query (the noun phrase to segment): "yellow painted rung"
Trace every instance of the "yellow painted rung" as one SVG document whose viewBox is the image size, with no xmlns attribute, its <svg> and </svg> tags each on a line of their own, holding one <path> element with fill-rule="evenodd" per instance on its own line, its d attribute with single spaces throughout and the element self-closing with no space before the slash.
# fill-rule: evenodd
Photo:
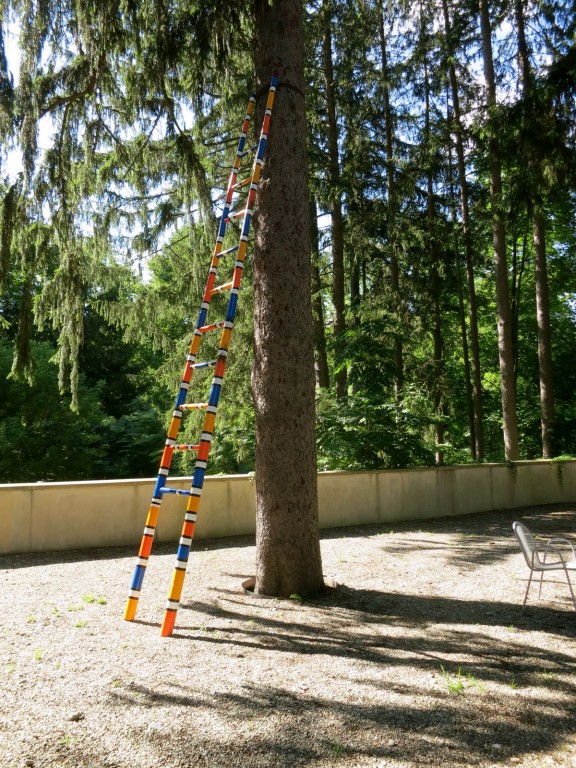
<svg viewBox="0 0 576 768">
<path fill-rule="evenodd" d="M 184 404 L 180 406 L 180 410 L 207 410 L 209 403 L 190 403 L 188 404 Z"/>
<path fill-rule="evenodd" d="M 244 181 L 239 182 L 232 187 L 233 190 L 240 188 L 241 188 L 252 182 L 252 175 L 248 178 L 243 180 Z"/>
<path fill-rule="evenodd" d="M 210 295 L 212 295 L 231 289 L 233 285 L 233 281 L 231 281 L 214 288 L 210 291 Z"/>
</svg>

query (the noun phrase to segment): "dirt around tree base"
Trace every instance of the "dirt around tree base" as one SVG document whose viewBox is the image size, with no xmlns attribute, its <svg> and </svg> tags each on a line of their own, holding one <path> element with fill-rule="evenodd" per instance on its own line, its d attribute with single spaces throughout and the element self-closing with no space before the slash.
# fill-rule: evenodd
<svg viewBox="0 0 576 768">
<path fill-rule="evenodd" d="M 322 534 L 324 574 L 340 586 L 314 601 L 260 599 L 246 594 L 240 584 L 254 573 L 254 539 L 241 538 L 195 543 L 173 637 L 161 639 L 159 631 L 175 558 L 176 545 L 157 546 L 150 560 L 135 623 L 122 620 L 137 548 L 0 557 L 0 768 L 202 768 L 258 768 L 284 766 L 403 768 L 422 766 L 576 766 L 576 615 L 560 573 L 544 581 L 542 602 L 534 584 L 525 613 L 520 610 L 528 572 L 511 532 L 512 520 L 521 519 L 545 537 L 563 535 L 576 540 L 576 503 L 397 525 L 340 529 Z"/>
</svg>

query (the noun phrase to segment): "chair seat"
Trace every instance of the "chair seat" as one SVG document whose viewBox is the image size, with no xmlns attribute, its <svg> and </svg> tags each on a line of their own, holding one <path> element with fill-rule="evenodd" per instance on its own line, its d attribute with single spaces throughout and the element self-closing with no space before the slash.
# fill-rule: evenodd
<svg viewBox="0 0 576 768">
<path fill-rule="evenodd" d="M 533 569 L 536 571 L 540 571 L 563 570 L 563 565 L 559 561 L 551 563 L 539 563 L 535 564 Z M 565 561 L 564 565 L 567 570 L 576 570 L 576 560 Z"/>
</svg>

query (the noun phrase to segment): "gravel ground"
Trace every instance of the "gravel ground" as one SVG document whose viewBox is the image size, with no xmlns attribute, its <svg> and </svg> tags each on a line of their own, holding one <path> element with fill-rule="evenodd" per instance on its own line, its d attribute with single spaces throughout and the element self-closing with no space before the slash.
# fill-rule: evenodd
<svg viewBox="0 0 576 768">
<path fill-rule="evenodd" d="M 293 766 L 395 768 L 423 766 L 576 766 L 576 615 L 565 583 L 557 576 L 544 583 L 543 600 L 538 602 L 536 588 L 524 614 L 520 607 L 528 572 L 511 532 L 511 521 L 521 519 L 542 535 L 576 535 L 576 503 L 389 526 L 368 526 L 324 532 L 321 542 L 325 576 L 336 579 L 339 587 L 313 601 L 261 599 L 244 593 L 240 584 L 254 572 L 254 542 L 250 537 L 195 543 L 174 636 L 161 639 L 159 629 L 174 562 L 176 545 L 162 545 L 153 550 L 135 623 L 121 617 L 138 547 L 0 557 L 0 768 L 156 768 L 255 768 Z"/>
</svg>

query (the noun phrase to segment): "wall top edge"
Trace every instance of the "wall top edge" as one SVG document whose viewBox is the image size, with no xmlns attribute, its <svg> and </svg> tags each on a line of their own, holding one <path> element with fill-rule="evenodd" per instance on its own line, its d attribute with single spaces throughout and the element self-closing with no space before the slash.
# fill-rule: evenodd
<svg viewBox="0 0 576 768">
<path fill-rule="evenodd" d="M 401 469 L 359 470 L 355 471 L 343 470 L 338 470 L 319 472 L 318 476 L 351 475 L 385 475 L 395 473 L 412 473 L 451 472 L 464 469 L 475 471 L 494 468 L 508 468 L 524 466 L 529 466 L 567 464 L 576 464 L 576 459 L 556 460 L 541 459 L 543 460 L 527 460 L 517 461 L 510 464 L 500 463 L 464 464 L 444 466 L 420 467 Z M 60 488 L 79 486 L 91 486 L 95 487 L 110 486 L 128 486 L 149 485 L 155 483 L 156 477 L 148 478 L 103 480 L 92 480 L 57 482 L 16 483 L 0 484 L 0 491 L 13 490 L 27 490 L 38 489 L 43 487 Z M 209 475 L 205 477 L 205 482 L 254 480 L 254 473 L 237 475 Z M 191 482 L 193 476 L 179 476 L 170 478 L 173 483 Z"/>
</svg>

